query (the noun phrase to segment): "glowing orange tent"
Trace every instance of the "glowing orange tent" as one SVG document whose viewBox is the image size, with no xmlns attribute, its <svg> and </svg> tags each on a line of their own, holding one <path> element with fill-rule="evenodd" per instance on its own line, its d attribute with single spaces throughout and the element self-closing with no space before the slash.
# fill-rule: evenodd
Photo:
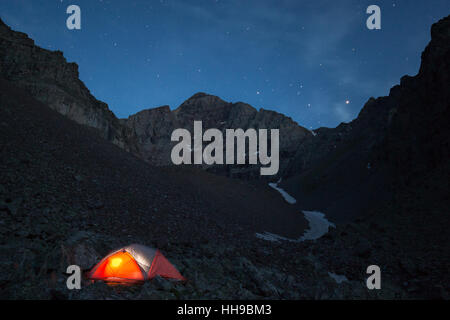
<svg viewBox="0 0 450 320">
<path fill-rule="evenodd" d="M 118 282 L 129 282 L 150 280 L 158 275 L 165 278 L 181 280 L 186 280 L 179 272 L 163 255 L 160 250 L 137 244 L 133 244 L 114 251 L 109 254 L 90 270 L 87 275 L 88 279 L 95 280 L 100 280 Z"/>
</svg>

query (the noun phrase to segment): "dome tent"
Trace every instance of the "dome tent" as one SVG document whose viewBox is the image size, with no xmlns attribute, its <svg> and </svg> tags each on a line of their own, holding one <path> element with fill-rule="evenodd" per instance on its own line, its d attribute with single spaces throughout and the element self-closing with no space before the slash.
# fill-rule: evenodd
<svg viewBox="0 0 450 320">
<path fill-rule="evenodd" d="M 179 272 L 163 255 L 159 250 L 138 244 L 133 244 L 121 248 L 110 253 L 106 256 L 87 273 L 87 278 L 93 280 L 100 280 L 116 282 L 137 282 L 149 280 L 159 275 L 164 278 L 174 279 L 183 281 L 186 280 Z"/>
</svg>

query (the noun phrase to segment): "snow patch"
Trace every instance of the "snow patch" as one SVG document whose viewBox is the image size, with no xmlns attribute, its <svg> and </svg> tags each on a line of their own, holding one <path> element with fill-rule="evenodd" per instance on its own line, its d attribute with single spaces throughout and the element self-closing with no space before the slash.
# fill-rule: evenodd
<svg viewBox="0 0 450 320">
<path fill-rule="evenodd" d="M 296 203 L 296 199 L 294 198 L 281 188 L 278 187 L 278 183 L 282 181 L 281 180 L 280 178 L 279 182 L 275 183 L 269 183 L 269 186 L 273 188 L 278 191 L 289 204 L 294 204 Z"/>
<path fill-rule="evenodd" d="M 321 237 L 328 232 L 330 226 L 331 227 L 335 228 L 336 226 L 325 218 L 325 214 L 317 211 L 302 211 L 305 217 L 309 223 L 309 228 L 302 237 L 303 240 L 315 240 Z"/>
<path fill-rule="evenodd" d="M 282 240 L 284 241 L 297 242 L 301 242 L 307 240 L 314 240 L 318 239 L 328 232 L 329 228 L 331 227 L 335 228 L 336 226 L 325 218 L 325 214 L 321 212 L 317 211 L 302 211 L 305 217 L 309 224 L 309 228 L 305 232 L 299 239 L 291 239 L 275 234 L 268 232 L 260 233 L 256 233 L 256 237 L 268 241 L 278 242 Z M 277 186 L 281 182 L 281 178 L 277 183 L 269 183 L 269 186 L 273 188 L 279 192 L 288 203 L 292 204 L 296 204 L 296 199 L 291 196 L 282 189 Z"/>
<path fill-rule="evenodd" d="M 256 233 L 256 237 L 267 241 L 278 242 L 281 240 L 288 241 L 295 241 L 295 240 L 283 237 L 269 232 L 265 232 L 263 233 Z"/>
<path fill-rule="evenodd" d="M 292 239 L 268 232 L 260 233 L 256 233 L 256 237 L 268 241 L 277 242 L 282 241 L 297 242 L 295 243 L 301 242 L 307 240 L 314 240 L 318 239 L 328 232 L 330 226 L 331 227 L 335 228 L 334 224 L 330 222 L 325 218 L 325 214 L 317 211 L 302 211 L 309 223 L 309 227 L 302 236 L 298 239 Z"/>
</svg>

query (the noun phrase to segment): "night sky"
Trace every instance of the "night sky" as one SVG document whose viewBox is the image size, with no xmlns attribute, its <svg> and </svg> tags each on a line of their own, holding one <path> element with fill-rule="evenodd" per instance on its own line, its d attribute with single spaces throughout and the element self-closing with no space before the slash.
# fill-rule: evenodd
<svg viewBox="0 0 450 320">
<path fill-rule="evenodd" d="M 200 1 L 178 0 L 137 1 L 77 0 L 0 0 L 0 17 L 14 29 L 27 33 L 39 46 L 52 50 L 62 50 L 68 61 L 79 64 L 80 78 L 97 98 L 108 103 L 110 108 L 120 119 L 143 109 L 166 105 L 174 109 L 196 92 L 204 92 L 216 95 L 230 102 L 242 101 L 259 108 L 269 109 L 284 113 L 307 128 L 332 127 L 355 118 L 368 98 L 386 95 L 404 74 L 416 75 L 420 64 L 420 55 L 430 39 L 431 24 L 450 13 L 450 0 L 409 1 L 324 1 L 206 0 Z M 81 30 L 68 30 L 66 26 L 66 9 L 71 3 L 81 7 Z M 380 6 L 382 17 L 382 30 L 368 30 L 366 8 L 373 4 Z"/>
</svg>

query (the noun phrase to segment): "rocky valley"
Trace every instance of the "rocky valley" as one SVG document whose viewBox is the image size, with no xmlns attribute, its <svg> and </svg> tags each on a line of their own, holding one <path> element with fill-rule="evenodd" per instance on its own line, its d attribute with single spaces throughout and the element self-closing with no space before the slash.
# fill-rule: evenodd
<svg viewBox="0 0 450 320">
<path fill-rule="evenodd" d="M 196 93 L 173 111 L 168 105 L 144 110 L 125 119 L 118 119 L 103 102 L 97 100 L 79 78 L 77 65 L 66 61 L 62 53 L 39 48 L 26 34 L 13 30 L 0 21 L 0 263 L 4 271 L 0 277 L 0 297 L 6 299 L 264 299 L 450 299 L 449 185 L 450 127 L 450 16 L 431 26 L 431 41 L 423 53 L 420 69 L 416 77 L 404 76 L 386 97 L 369 98 L 356 119 L 333 128 L 305 129 L 284 114 L 256 108 L 242 102 L 231 103 L 206 93 Z M 173 166 L 169 157 L 174 144 L 169 137 L 175 128 L 185 128 L 192 131 L 194 120 L 202 120 L 204 128 L 280 129 L 280 169 L 276 177 L 261 177 L 258 165 L 220 165 Z M 142 243 L 159 248 L 189 281 L 183 284 L 157 279 L 135 287 L 111 287 L 101 283 L 83 283 L 83 290 L 68 291 L 65 285 L 67 265 L 76 264 L 87 270 L 110 250 L 131 243 Z M 319 239 L 303 241 L 269 241 L 256 237 L 257 233 L 268 232 L 297 240 L 310 227 L 301 210 L 319 210 L 337 225 Z M 380 265 L 383 273 L 383 290 L 367 290 L 365 282 L 367 265 Z M 295 204 L 288 203 L 268 183 L 280 180 L 279 185 L 297 200 Z M 336 281 L 336 275 L 345 276 L 345 282 Z"/>
</svg>

